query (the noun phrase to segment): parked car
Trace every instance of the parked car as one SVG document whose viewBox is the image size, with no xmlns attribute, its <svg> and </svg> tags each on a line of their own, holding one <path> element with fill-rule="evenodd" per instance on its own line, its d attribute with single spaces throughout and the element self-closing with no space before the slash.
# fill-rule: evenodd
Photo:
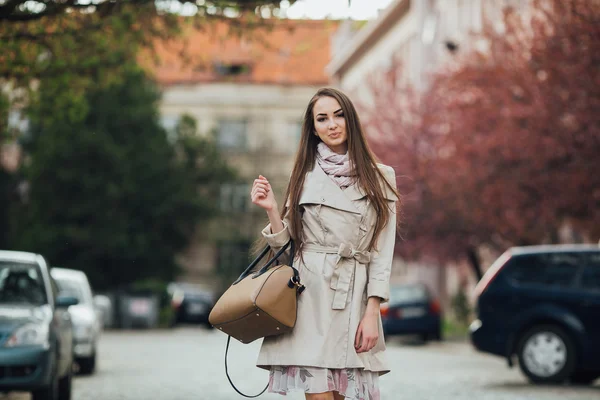
<svg viewBox="0 0 600 400">
<path fill-rule="evenodd" d="M 478 317 L 470 326 L 472 343 L 478 350 L 506 358 L 509 366 L 513 366 L 513 355 L 517 356 L 522 372 L 534 383 L 557 383 L 569 380 L 576 383 L 588 384 L 600 376 L 600 248 L 596 246 L 574 245 L 552 246 L 536 246 L 511 248 L 495 261 L 476 287 Z"/>
<path fill-rule="evenodd" d="M 74 330 L 74 350 L 75 360 L 79 368 L 79 372 L 83 374 L 91 374 L 95 371 L 98 342 L 100 336 L 102 323 L 101 316 L 96 309 L 94 304 L 92 290 L 86 275 L 84 272 L 76 270 L 60 268 L 52 268 L 50 273 L 56 282 L 61 293 L 78 299 L 78 304 L 69 308 Z"/>
<path fill-rule="evenodd" d="M 213 293 L 205 289 L 192 284 L 182 283 L 173 283 L 168 286 L 168 291 L 171 297 L 171 304 L 174 310 L 175 316 L 174 324 L 183 323 L 198 323 L 206 325 L 209 329 L 213 326 L 208 322 L 208 317 L 214 305 L 215 301 Z"/>
<path fill-rule="evenodd" d="M 392 335 L 416 334 L 420 335 L 424 342 L 431 339 L 438 340 L 442 340 L 441 323 L 441 309 L 439 301 L 433 297 L 427 287 L 423 284 L 391 285 L 389 302 L 382 304 L 381 311 L 384 334 L 388 337 Z"/>
<path fill-rule="evenodd" d="M 48 271 L 46 262 L 41 255 L 31 253 L 8 251 L 0 251 L 0 391 L 31 391 L 33 400 L 69 400 L 71 396 L 73 361 L 73 332 L 70 314 L 66 308 L 77 304 L 77 298 L 59 295 L 59 290 Z"/>
</svg>

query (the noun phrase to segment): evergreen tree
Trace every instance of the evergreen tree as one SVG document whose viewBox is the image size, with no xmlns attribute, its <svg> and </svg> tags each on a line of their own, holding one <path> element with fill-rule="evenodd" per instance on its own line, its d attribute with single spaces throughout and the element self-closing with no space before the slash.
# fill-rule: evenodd
<svg viewBox="0 0 600 400">
<path fill-rule="evenodd" d="M 187 145 L 178 139 L 175 145 L 168 140 L 166 131 L 160 126 L 157 104 L 160 98 L 158 90 L 138 68 L 129 66 L 121 79 L 112 84 L 92 90 L 78 90 L 77 81 L 66 78 L 43 81 L 31 111 L 32 131 L 27 148 L 30 158 L 25 173 L 30 186 L 27 203 L 23 205 L 17 245 L 23 249 L 42 253 L 55 265 L 84 270 L 98 289 L 114 288 L 148 278 L 169 280 L 179 272 L 174 258 L 186 245 L 197 224 L 215 214 L 212 202 L 201 196 L 198 183 L 207 185 L 231 173 L 226 167 L 213 171 L 212 166 L 186 161 L 175 148 L 186 149 Z M 211 170 L 204 182 L 198 182 L 203 170 Z M 193 156 L 202 159 L 200 150 Z"/>
</svg>

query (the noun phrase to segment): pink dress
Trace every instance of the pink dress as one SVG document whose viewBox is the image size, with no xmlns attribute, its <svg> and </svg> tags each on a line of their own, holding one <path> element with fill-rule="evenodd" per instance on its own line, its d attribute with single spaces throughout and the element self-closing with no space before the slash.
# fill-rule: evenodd
<svg viewBox="0 0 600 400">
<path fill-rule="evenodd" d="M 379 383 L 379 374 L 376 372 L 367 371 L 363 369 L 330 369 L 324 368 L 291 366 L 287 367 L 277 366 L 273 366 L 270 371 L 269 384 L 268 391 L 285 395 L 289 392 L 294 391 L 301 391 L 307 393 L 322 393 L 330 391 L 334 391 L 339 393 L 344 396 L 346 400 L 380 400 Z"/>
</svg>

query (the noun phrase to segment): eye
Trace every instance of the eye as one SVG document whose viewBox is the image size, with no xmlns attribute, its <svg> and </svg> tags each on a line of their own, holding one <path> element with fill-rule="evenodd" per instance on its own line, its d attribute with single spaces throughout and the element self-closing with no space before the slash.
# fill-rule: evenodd
<svg viewBox="0 0 600 400">
<path fill-rule="evenodd" d="M 317 119 L 318 122 L 322 122 L 326 119 L 322 117 L 318 118 Z"/>
<path fill-rule="evenodd" d="M 338 113 L 336 116 L 339 117 L 344 117 L 344 116 L 343 112 Z"/>
</svg>

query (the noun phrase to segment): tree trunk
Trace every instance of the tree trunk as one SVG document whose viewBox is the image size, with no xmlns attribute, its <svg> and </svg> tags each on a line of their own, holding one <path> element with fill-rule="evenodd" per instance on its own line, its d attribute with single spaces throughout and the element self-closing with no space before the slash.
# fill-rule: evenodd
<svg viewBox="0 0 600 400">
<path fill-rule="evenodd" d="M 478 282 L 483 276 L 483 272 L 482 272 L 480 260 L 475 248 L 471 247 L 467 249 L 467 257 L 475 275 Z"/>
</svg>

